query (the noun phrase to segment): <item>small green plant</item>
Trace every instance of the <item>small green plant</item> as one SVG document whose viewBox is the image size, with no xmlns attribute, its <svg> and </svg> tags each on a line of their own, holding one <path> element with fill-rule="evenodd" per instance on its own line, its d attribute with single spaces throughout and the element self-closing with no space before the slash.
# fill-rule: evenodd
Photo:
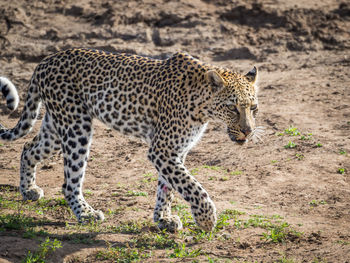
<svg viewBox="0 0 350 263">
<path fill-rule="evenodd" d="M 300 237 L 303 234 L 300 232 L 298 232 L 290 228 L 290 225 L 286 222 L 282 222 L 279 224 L 272 224 L 272 225 L 268 227 L 268 231 L 267 233 L 263 233 L 263 235 L 264 236 L 261 238 L 274 243 L 278 243 L 283 242 L 290 236 Z"/>
<path fill-rule="evenodd" d="M 70 235 L 66 235 L 65 238 L 67 238 L 71 243 L 76 244 L 92 244 L 99 243 L 99 240 L 95 240 L 93 237 L 93 235 L 88 234 L 74 233 Z"/>
<path fill-rule="evenodd" d="M 339 154 L 344 155 L 348 154 L 347 153 L 345 150 L 341 149 L 339 150 Z"/>
<path fill-rule="evenodd" d="M 60 207 L 69 207 L 67 201 L 63 198 L 52 198 L 48 199 L 44 198 L 40 198 L 36 203 L 36 206 L 41 208 L 45 210 L 47 210 L 51 208 L 55 210 L 56 209 Z"/>
<path fill-rule="evenodd" d="M 93 192 L 91 190 L 87 189 L 83 191 L 85 192 L 84 193 L 85 197 L 89 197 L 93 195 Z"/>
<path fill-rule="evenodd" d="M 280 228 L 275 228 L 269 229 L 268 233 L 263 233 L 263 238 L 261 238 L 274 243 L 278 243 L 281 242 L 285 240 L 285 235 L 286 235 L 284 231 L 283 232 L 283 227 L 278 227 Z"/>
<path fill-rule="evenodd" d="M 230 172 L 230 175 L 241 175 L 244 173 L 242 171 L 238 170 Z"/>
<path fill-rule="evenodd" d="M 121 206 L 115 209 L 108 209 L 107 212 L 108 215 L 114 215 L 122 213 L 123 210 L 124 212 L 125 208 L 124 206 Z"/>
<path fill-rule="evenodd" d="M 173 211 L 176 211 L 181 220 L 183 224 L 183 227 L 187 227 L 194 226 L 192 215 L 185 209 L 189 207 L 188 206 L 184 204 L 178 204 L 173 207 L 172 208 Z"/>
<path fill-rule="evenodd" d="M 313 200 L 309 202 L 309 205 L 313 207 L 315 207 L 319 205 L 323 205 L 327 204 L 327 202 L 323 200 L 317 201 L 319 200 Z"/>
<path fill-rule="evenodd" d="M 294 142 L 290 141 L 289 141 L 287 145 L 284 146 L 285 149 L 295 148 L 297 146 Z"/>
<path fill-rule="evenodd" d="M 22 212 L 16 214 L 12 214 L 0 215 L 0 231 L 9 230 L 25 230 L 28 228 L 32 227 L 34 223 L 33 219 L 29 217 L 25 217 Z"/>
<path fill-rule="evenodd" d="M 131 240 L 132 247 L 136 247 L 148 249 L 157 249 L 172 248 L 176 247 L 177 243 L 176 242 L 169 234 L 165 229 L 161 233 L 157 233 L 149 232 L 144 233 Z"/>
<path fill-rule="evenodd" d="M 295 263 L 297 262 L 293 259 L 287 258 L 285 254 L 284 256 L 282 253 L 282 258 L 275 262 L 276 263 Z"/>
<path fill-rule="evenodd" d="M 247 213 L 240 211 L 231 209 L 227 209 L 223 211 L 220 215 L 229 215 L 231 219 L 235 217 L 235 216 L 244 215 Z"/>
<path fill-rule="evenodd" d="M 121 225 L 117 226 L 111 226 L 110 229 L 111 230 L 116 233 L 131 234 L 138 234 L 142 232 L 142 228 L 145 226 L 145 222 L 135 221 L 129 221 L 121 223 Z"/>
<path fill-rule="evenodd" d="M 338 240 L 337 239 L 336 243 L 344 246 L 350 245 L 350 241 Z"/>
<path fill-rule="evenodd" d="M 50 252 L 54 252 L 57 248 L 61 248 L 62 246 L 60 241 L 56 239 L 55 238 L 52 242 L 49 237 L 43 242 L 41 243 L 38 251 L 33 253 L 30 251 L 28 251 L 28 253 L 24 260 L 21 262 L 26 263 L 32 263 L 37 262 L 44 263 L 46 258 Z"/>
<path fill-rule="evenodd" d="M 189 206 L 185 204 L 177 204 L 171 208 L 173 209 L 171 210 L 175 211 L 180 212 L 178 211 L 183 211 L 183 209 L 185 209 L 189 208 Z"/>
<path fill-rule="evenodd" d="M 327 263 L 327 260 L 325 260 L 321 258 L 317 257 L 318 258 L 314 258 L 311 262 L 312 263 Z"/>
<path fill-rule="evenodd" d="M 146 192 L 141 192 L 133 191 L 129 190 L 127 193 L 128 196 L 148 196 L 148 193 Z"/>
<path fill-rule="evenodd" d="M 272 226 L 273 225 L 270 218 L 268 218 L 262 215 L 251 215 L 249 219 L 243 222 L 243 224 L 244 228 L 253 227 L 257 228 L 257 227 L 266 229 L 267 228 Z"/>
<path fill-rule="evenodd" d="M 312 206 L 317 206 L 318 205 L 316 200 L 313 200 L 309 202 L 309 205 Z"/>
<path fill-rule="evenodd" d="M 229 225 L 229 222 L 226 222 L 231 219 L 235 219 L 235 223 L 236 223 L 240 220 L 238 220 L 238 216 L 243 215 L 246 213 L 237 210 L 227 209 L 223 211 L 218 217 L 217 225 L 215 227 L 214 232 L 217 232 L 223 229 Z"/>
<path fill-rule="evenodd" d="M 234 219 L 233 226 L 239 229 L 252 227 L 257 228 L 262 228 L 268 231 L 263 233 L 261 239 L 264 239 L 269 242 L 277 243 L 282 242 L 291 237 L 293 238 L 302 236 L 302 233 L 295 230 L 286 222 L 281 220 L 283 217 L 279 215 L 266 216 L 262 215 L 250 215 L 248 219 L 240 219 L 239 216 L 245 213 L 234 210 L 230 212 L 228 211 L 223 211 L 231 216 L 229 217 Z"/>
<path fill-rule="evenodd" d="M 38 236 L 45 237 L 49 235 L 49 233 L 43 230 L 38 230 L 35 228 L 31 228 L 27 229 L 23 234 L 22 237 L 25 238 L 34 239 L 32 238 L 37 238 Z"/>
<path fill-rule="evenodd" d="M 283 217 L 277 214 L 273 215 L 270 217 L 273 219 L 285 219 Z"/>
<path fill-rule="evenodd" d="M 299 153 L 295 153 L 297 154 L 295 155 L 298 161 L 299 160 L 303 160 L 304 159 L 304 155 Z"/>
<path fill-rule="evenodd" d="M 344 174 L 346 173 L 346 168 L 339 168 L 338 171 L 338 173 L 343 175 Z"/>
<path fill-rule="evenodd" d="M 190 171 L 191 175 L 196 176 L 194 175 L 198 175 L 199 169 L 200 168 L 195 168 Z"/>
<path fill-rule="evenodd" d="M 292 136 L 296 136 L 300 135 L 300 133 L 297 128 L 290 126 L 292 127 L 290 127 L 284 131 L 284 134 L 287 135 Z"/>
<path fill-rule="evenodd" d="M 150 172 L 148 173 L 143 174 L 143 177 L 149 178 L 154 176 L 153 173 Z"/>
<path fill-rule="evenodd" d="M 208 263 L 213 263 L 220 262 L 216 259 L 213 259 L 208 256 L 207 259 L 208 259 Z"/>
<path fill-rule="evenodd" d="M 230 219 L 230 215 L 226 214 L 222 214 L 224 213 L 220 214 L 216 224 L 215 229 L 217 231 L 222 229 L 229 225 L 229 222 L 226 221 Z"/>
<path fill-rule="evenodd" d="M 203 168 L 210 169 L 211 170 L 218 171 L 227 170 L 225 168 L 218 166 L 214 166 L 204 165 Z"/>
<path fill-rule="evenodd" d="M 308 133 L 307 135 L 303 135 L 299 138 L 302 140 L 311 140 L 312 136 L 312 133 Z"/>
<path fill-rule="evenodd" d="M 229 179 L 229 177 L 228 176 L 224 176 L 219 179 L 221 181 L 228 181 Z"/>
<path fill-rule="evenodd" d="M 151 256 L 151 252 L 146 252 L 141 248 L 130 248 L 120 247 L 116 246 L 116 247 L 109 246 L 109 248 L 102 250 L 97 253 L 96 258 L 100 260 L 110 260 L 110 261 L 123 263 L 130 262 L 138 262 Z"/>
<path fill-rule="evenodd" d="M 149 173 L 143 174 L 144 180 L 143 178 L 142 182 L 147 182 L 145 183 L 149 182 L 153 182 L 158 180 L 156 176 L 152 175 L 154 174 L 150 172 Z"/>
<path fill-rule="evenodd" d="M 101 226 L 101 222 L 96 221 L 91 219 L 91 220 L 88 221 L 83 223 L 73 224 L 69 224 L 67 221 L 65 227 L 67 229 L 81 231 L 79 232 L 86 231 L 92 233 L 99 233 L 104 228 Z"/>
<path fill-rule="evenodd" d="M 317 142 L 316 147 L 319 147 L 317 148 L 324 146 L 320 143 L 318 143 Z"/>
<path fill-rule="evenodd" d="M 171 258 L 187 258 L 185 257 L 193 258 L 198 256 L 201 255 L 201 248 L 190 250 L 191 249 L 186 249 L 186 247 L 185 243 L 181 243 L 183 244 L 177 244 L 177 245 L 174 250 L 169 256 Z"/>
</svg>

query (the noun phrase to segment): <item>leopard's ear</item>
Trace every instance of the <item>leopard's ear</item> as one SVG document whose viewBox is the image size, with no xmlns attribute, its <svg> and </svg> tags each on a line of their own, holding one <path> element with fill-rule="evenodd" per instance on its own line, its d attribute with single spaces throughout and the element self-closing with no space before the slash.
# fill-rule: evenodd
<svg viewBox="0 0 350 263">
<path fill-rule="evenodd" d="M 250 82 L 253 84 L 255 84 L 256 80 L 257 82 L 258 76 L 258 71 L 256 67 L 254 65 L 253 69 L 250 70 L 245 76 L 248 80 Z"/>
<path fill-rule="evenodd" d="M 223 79 L 219 73 L 217 71 L 213 70 L 210 70 L 206 72 L 206 76 L 208 83 L 209 81 L 210 87 L 213 93 L 215 93 L 219 91 L 224 87 L 225 83 Z"/>
</svg>

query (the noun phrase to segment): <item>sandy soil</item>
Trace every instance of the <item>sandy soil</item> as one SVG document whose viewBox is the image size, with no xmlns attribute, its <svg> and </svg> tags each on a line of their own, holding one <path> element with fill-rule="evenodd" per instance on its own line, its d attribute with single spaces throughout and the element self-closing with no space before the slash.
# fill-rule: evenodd
<svg viewBox="0 0 350 263">
<path fill-rule="evenodd" d="M 241 146 L 232 143 L 219 123 L 211 123 L 201 142 L 189 154 L 186 163 L 211 194 L 220 214 L 225 208 L 245 212 L 246 219 L 258 214 L 268 217 L 278 215 L 302 235 L 276 243 L 261 239 L 264 229 L 257 227 L 237 228 L 233 221 L 212 240 L 192 241 L 175 234 L 168 238 L 184 243 L 191 249 L 201 248 L 201 254 L 196 257 L 169 258 L 173 248 L 151 249 L 152 256 L 140 262 L 209 262 L 208 257 L 219 262 L 288 262 L 341 262 L 350 262 L 350 38 L 350 4 L 338 0 L 286 1 L 277 0 L 261 1 L 196 0 L 94 1 L 60 1 L 52 0 L 30 1 L 0 1 L 0 75 L 9 77 L 17 86 L 21 95 L 20 108 L 9 115 L 3 100 L 0 106 L 0 122 L 8 127 L 14 126 L 19 118 L 30 77 L 37 63 L 46 56 L 56 51 L 72 47 L 90 47 L 116 52 L 124 52 L 164 58 L 177 51 L 185 51 L 206 62 L 227 67 L 239 72 L 246 72 L 255 64 L 260 70 L 260 112 L 258 124 L 266 127 L 264 143 Z M 102 226 L 116 226 L 133 220 L 151 222 L 155 196 L 156 181 L 147 179 L 145 175 L 151 173 L 155 176 L 156 172 L 146 158 L 147 146 L 138 140 L 121 135 L 96 122 L 94 139 L 84 187 L 88 200 L 95 208 L 100 207 L 105 213 L 120 210 L 109 216 Z M 105 231 L 98 232 L 88 231 L 87 239 L 94 242 L 74 242 L 66 239 L 70 232 L 81 233 L 81 230 L 72 230 L 64 223 L 77 224 L 71 214 L 46 211 L 42 214 L 23 209 L 23 214 L 36 220 L 44 219 L 53 223 L 37 226 L 62 242 L 63 247 L 48 256 L 48 262 L 97 262 L 96 253 L 110 244 L 124 247 L 139 234 L 127 234 Z M 19 160 L 23 144 L 31 139 L 39 127 L 37 123 L 34 133 L 12 143 L 0 142 L 0 215 L 16 213 L 2 202 L 12 198 L 21 205 L 20 196 L 4 186 L 19 186 Z M 0 229 L 0 262 L 20 262 L 30 250 L 35 252 L 43 237 L 25 238 L 20 230 L 10 230 L 2 225 Z M 38 185 L 44 189 L 46 198 L 63 197 L 59 193 L 63 180 L 63 162 L 60 156 L 56 156 L 38 168 Z M 284 132 L 291 127 L 296 127 L 301 134 L 293 137 Z M 147 196 L 133 196 L 130 191 L 145 191 Z M 290 141 L 297 145 L 293 148 L 284 148 Z M 177 203 L 182 203 L 178 195 Z"/>
</svg>

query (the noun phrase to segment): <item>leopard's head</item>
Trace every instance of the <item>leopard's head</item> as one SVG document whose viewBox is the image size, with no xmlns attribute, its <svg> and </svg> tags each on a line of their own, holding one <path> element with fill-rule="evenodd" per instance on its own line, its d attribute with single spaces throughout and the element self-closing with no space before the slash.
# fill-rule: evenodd
<svg viewBox="0 0 350 263">
<path fill-rule="evenodd" d="M 220 120 L 226 124 L 228 134 L 232 141 L 242 145 L 250 139 L 253 139 L 254 141 L 261 140 L 261 136 L 263 132 L 263 127 L 256 127 L 255 119 L 258 113 L 259 108 L 257 95 L 258 93 L 257 81 L 258 75 L 257 67 L 255 67 L 245 75 L 243 75 L 220 69 L 216 70 L 210 70 L 205 74 L 212 93 L 209 114 L 215 119 Z"/>
</svg>

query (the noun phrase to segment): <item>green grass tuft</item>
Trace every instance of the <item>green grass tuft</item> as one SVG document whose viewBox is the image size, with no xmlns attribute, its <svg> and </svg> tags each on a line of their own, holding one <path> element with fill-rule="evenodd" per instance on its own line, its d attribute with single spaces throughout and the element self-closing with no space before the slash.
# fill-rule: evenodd
<svg viewBox="0 0 350 263">
<path fill-rule="evenodd" d="M 174 250 L 169 256 L 171 258 L 194 258 L 202 254 L 201 251 L 202 250 L 201 248 L 190 250 L 192 249 L 187 249 L 185 243 L 180 243 L 182 244 L 178 244 Z"/>
<path fill-rule="evenodd" d="M 287 145 L 284 146 L 285 149 L 295 148 L 297 146 L 294 142 L 290 141 L 289 141 Z"/>
<path fill-rule="evenodd" d="M 145 252 L 144 249 L 138 248 L 130 248 L 120 247 L 116 246 L 116 247 L 109 246 L 109 248 L 104 249 L 98 252 L 96 256 L 96 259 L 103 260 L 109 260 L 113 262 L 127 263 L 128 262 L 138 262 L 148 258 L 151 256 L 151 252 Z"/>
<path fill-rule="evenodd" d="M 339 168 L 337 172 L 340 174 L 342 174 L 342 175 L 346 173 L 346 168 Z"/>
<path fill-rule="evenodd" d="M 50 252 L 54 252 L 57 248 L 61 248 L 62 246 L 61 242 L 56 239 L 55 238 L 52 242 L 48 237 L 44 242 L 41 243 L 38 251 L 34 253 L 33 253 L 30 251 L 28 251 L 28 254 L 22 262 L 25 263 L 31 263 L 38 262 L 43 263 L 47 261 L 45 260 Z"/>
</svg>

